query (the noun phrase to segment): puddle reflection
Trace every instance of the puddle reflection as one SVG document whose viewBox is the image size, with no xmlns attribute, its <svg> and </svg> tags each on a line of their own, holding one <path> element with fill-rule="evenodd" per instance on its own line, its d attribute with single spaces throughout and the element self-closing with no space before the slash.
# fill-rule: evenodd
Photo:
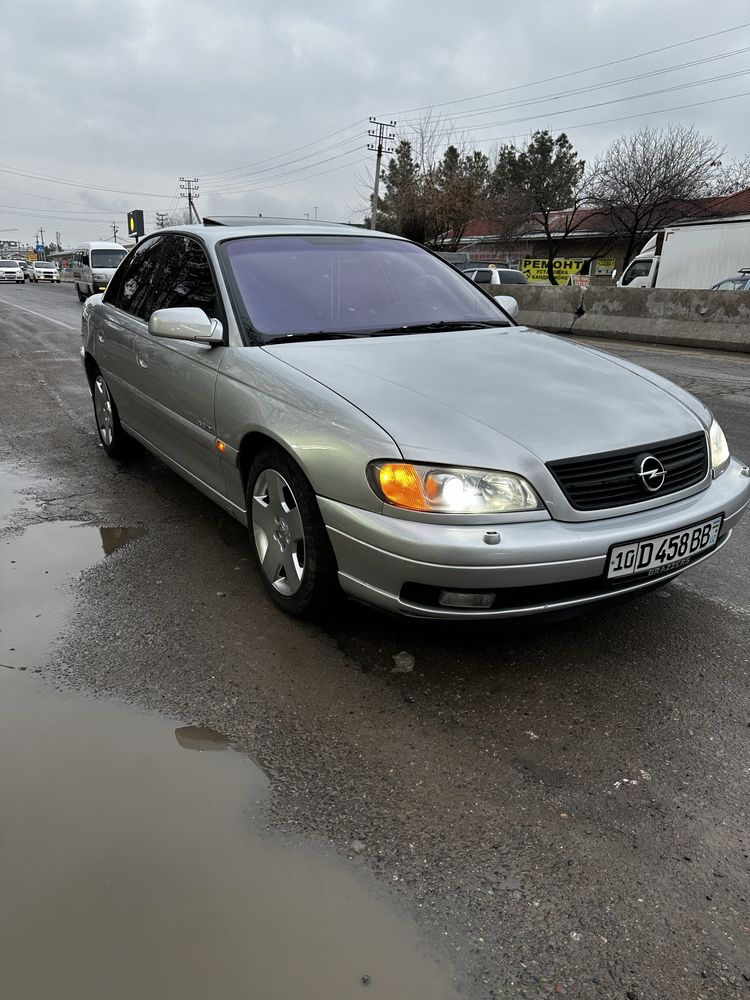
<svg viewBox="0 0 750 1000">
<path fill-rule="evenodd" d="M 220 751 L 236 749 L 227 736 L 209 727 L 191 726 L 183 726 L 175 729 L 175 737 L 179 745 L 185 749 L 203 751 Z"/>
</svg>

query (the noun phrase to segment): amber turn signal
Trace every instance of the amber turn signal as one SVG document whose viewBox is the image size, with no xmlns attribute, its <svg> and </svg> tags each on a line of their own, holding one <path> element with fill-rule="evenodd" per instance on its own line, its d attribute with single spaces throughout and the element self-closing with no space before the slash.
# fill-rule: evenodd
<svg viewBox="0 0 750 1000">
<path fill-rule="evenodd" d="M 430 510 L 430 505 L 423 491 L 421 479 L 414 467 L 408 464 L 388 463 L 379 468 L 379 485 L 384 497 L 392 504 L 414 510 Z"/>
</svg>

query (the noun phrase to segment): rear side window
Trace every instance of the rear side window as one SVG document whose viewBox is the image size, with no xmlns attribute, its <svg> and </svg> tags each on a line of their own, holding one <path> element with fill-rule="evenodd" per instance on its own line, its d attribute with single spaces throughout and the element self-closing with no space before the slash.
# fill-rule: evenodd
<svg viewBox="0 0 750 1000">
<path fill-rule="evenodd" d="M 478 270 L 475 275 L 474 279 L 476 283 L 481 284 L 490 284 L 492 280 L 492 271 L 488 269 Z"/>
<path fill-rule="evenodd" d="M 206 254 L 198 242 L 188 237 L 169 234 L 148 240 L 136 248 L 122 269 L 118 271 L 105 296 L 105 301 L 147 322 L 154 310 L 181 307 L 195 307 L 203 309 L 210 318 L 219 318 L 216 291 Z"/>
<path fill-rule="evenodd" d="M 116 281 L 111 282 L 105 295 L 105 301 L 126 312 L 146 321 L 156 306 L 153 306 L 155 287 L 159 272 L 158 265 L 164 244 L 164 237 L 157 237 L 140 244 L 133 252 L 122 270 L 117 272 Z"/>
</svg>

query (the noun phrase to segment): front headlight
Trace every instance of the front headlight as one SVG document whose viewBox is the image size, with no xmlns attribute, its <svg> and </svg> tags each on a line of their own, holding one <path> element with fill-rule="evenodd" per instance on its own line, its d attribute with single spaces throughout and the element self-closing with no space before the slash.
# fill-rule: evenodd
<svg viewBox="0 0 750 1000">
<path fill-rule="evenodd" d="M 386 503 L 409 510 L 453 514 L 478 514 L 509 513 L 538 510 L 543 506 L 530 484 L 523 478 L 506 472 L 388 462 L 372 462 L 368 467 L 368 479 L 376 494 Z"/>
<path fill-rule="evenodd" d="M 724 471 L 728 464 L 730 459 L 730 454 L 727 442 L 724 434 L 718 422 L 714 419 L 710 427 L 709 436 L 712 468 L 714 476 L 718 476 Z"/>
</svg>

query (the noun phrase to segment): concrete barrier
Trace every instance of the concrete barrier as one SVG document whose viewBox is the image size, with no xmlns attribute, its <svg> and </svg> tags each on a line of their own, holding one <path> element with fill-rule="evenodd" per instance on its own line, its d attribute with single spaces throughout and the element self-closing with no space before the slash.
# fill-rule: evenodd
<svg viewBox="0 0 750 1000">
<path fill-rule="evenodd" d="M 579 288 L 525 285 L 521 286 L 494 286 L 492 294 L 510 294 L 519 302 L 519 322 L 550 332 L 682 346 L 689 346 L 750 353 L 750 294 L 745 292 L 681 289 L 634 289 L 611 287 Z"/>
</svg>

